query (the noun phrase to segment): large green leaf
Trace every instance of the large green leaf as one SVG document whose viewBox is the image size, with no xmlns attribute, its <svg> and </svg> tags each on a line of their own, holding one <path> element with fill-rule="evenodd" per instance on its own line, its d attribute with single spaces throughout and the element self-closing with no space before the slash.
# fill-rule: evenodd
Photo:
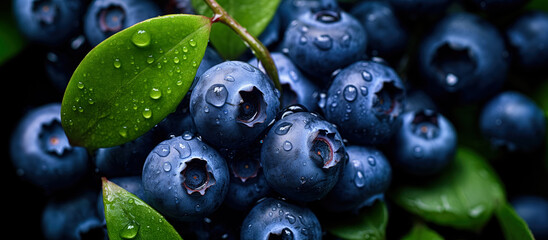
<svg viewBox="0 0 548 240">
<path fill-rule="evenodd" d="M 114 183 L 103 178 L 102 183 L 104 208 L 108 234 L 110 240 L 125 239 L 123 240 L 132 239 L 138 240 L 141 239 L 182 239 L 170 223 L 159 213 L 133 194 L 127 191 Z"/>
<path fill-rule="evenodd" d="M 233 18 L 249 32 L 253 36 L 258 37 L 264 30 L 270 22 L 275 14 L 281 0 L 218 0 L 218 2 L 229 14 Z M 211 34 L 211 42 L 221 56 L 227 59 L 236 59 L 245 52 L 247 48 L 243 41 L 234 31 L 224 24 L 213 24 Z M 198 13 L 206 16 L 213 17 L 213 12 L 203 0 L 192 0 L 192 4 Z"/>
<path fill-rule="evenodd" d="M 118 145 L 135 139 L 146 132 L 163 119 L 170 113 L 174 111 L 193 81 L 198 67 L 203 57 L 208 41 L 211 24 L 211 20 L 203 16 L 176 14 L 149 19 L 117 33 L 96 46 L 83 60 L 75 71 L 66 89 L 61 110 L 62 124 L 72 144 L 91 148 L 108 147 Z"/>
<path fill-rule="evenodd" d="M 372 207 L 365 207 L 356 215 L 343 214 L 329 217 L 331 220 L 338 219 L 335 221 L 329 221 L 326 227 L 329 232 L 340 239 L 351 240 L 376 240 L 385 239 L 389 214 L 384 201 L 377 200 Z"/>
<path fill-rule="evenodd" d="M 19 31 L 15 22 L 13 15 L 11 6 L 8 1 L 5 1 L 0 7 L 7 7 L 0 9 L 0 65 L 2 64 L 18 53 L 24 48 L 26 44 L 26 40 Z"/>
<path fill-rule="evenodd" d="M 408 211 L 417 215 L 426 220 L 439 225 L 448 226 L 459 229 L 472 230 L 480 230 L 488 220 L 489 221 L 494 211 L 506 201 L 503 187 L 497 175 L 485 160 L 470 149 L 460 148 L 452 164 L 439 176 L 418 182 L 407 182 L 395 187 L 389 196 L 397 204 Z"/>
<path fill-rule="evenodd" d="M 421 223 L 417 223 L 408 234 L 407 234 L 400 240 L 444 240 L 444 238 L 434 231 L 429 228 L 425 225 Z"/>
<path fill-rule="evenodd" d="M 496 214 L 499 223 L 504 234 L 506 240 L 534 240 L 534 237 L 527 224 L 515 211 L 512 206 L 507 203 L 497 209 Z"/>
</svg>

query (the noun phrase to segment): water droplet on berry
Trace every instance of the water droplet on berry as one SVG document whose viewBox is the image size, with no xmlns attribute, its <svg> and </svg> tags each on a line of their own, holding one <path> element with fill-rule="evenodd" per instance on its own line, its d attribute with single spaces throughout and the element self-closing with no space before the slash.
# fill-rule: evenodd
<svg viewBox="0 0 548 240">
<path fill-rule="evenodd" d="M 376 160 L 373 156 L 369 156 L 367 159 L 368 162 L 370 166 L 375 166 L 376 164 Z"/>
<path fill-rule="evenodd" d="M 357 171 L 356 176 L 355 174 L 354 182 L 356 186 L 356 187 L 360 188 L 364 186 L 365 184 L 365 178 L 362 172 L 363 171 Z"/>
<path fill-rule="evenodd" d="M 362 78 L 366 81 L 368 82 L 372 80 L 372 75 L 367 71 L 362 71 Z"/>
<path fill-rule="evenodd" d="M 307 37 L 303 35 L 303 37 L 302 35 L 299 39 L 299 43 L 302 45 L 305 45 L 308 41 Z"/>
<path fill-rule="evenodd" d="M 422 158 L 423 156 L 423 151 L 421 147 L 417 146 L 416 145 L 413 149 L 413 156 L 416 158 Z"/>
<path fill-rule="evenodd" d="M 296 221 L 296 220 L 295 216 L 291 215 L 292 214 L 288 214 L 287 213 L 286 218 L 290 224 L 294 224 Z"/>
<path fill-rule="evenodd" d="M 450 73 L 446 75 L 446 84 L 449 86 L 455 86 L 458 82 L 459 81 L 457 76 L 451 73 Z"/>
<path fill-rule="evenodd" d="M 291 142 L 287 141 L 285 141 L 283 145 L 283 149 L 286 151 L 290 151 L 292 148 L 293 147 Z"/>
<path fill-rule="evenodd" d="M 216 107 L 220 107 L 224 105 L 228 96 L 228 92 L 225 86 L 221 84 L 213 84 L 208 90 L 205 97 L 206 102 Z"/>
<path fill-rule="evenodd" d="M 368 94 L 368 88 L 364 86 L 361 86 L 360 89 L 360 91 L 363 96 L 367 96 Z"/>
<path fill-rule="evenodd" d="M 234 77 L 230 75 L 226 75 L 224 79 L 225 80 L 230 82 L 234 82 L 235 81 Z"/>
<path fill-rule="evenodd" d="M 168 172 L 170 171 L 172 167 L 170 163 L 168 162 L 164 162 L 163 167 L 164 171 Z"/>
<path fill-rule="evenodd" d="M 354 101 L 356 99 L 357 95 L 357 89 L 353 85 L 349 85 L 344 88 L 343 95 L 345 99 L 346 100 L 350 102 Z"/>
<path fill-rule="evenodd" d="M 170 152 L 170 146 L 165 144 L 159 144 L 155 151 L 156 155 L 157 154 L 161 157 L 166 157 Z"/>
<path fill-rule="evenodd" d="M 292 123 L 286 122 L 284 122 L 280 124 L 280 125 L 276 130 L 275 128 L 275 133 L 279 135 L 284 135 L 289 131 L 292 126 Z"/>
<path fill-rule="evenodd" d="M 328 35 L 322 35 L 315 37 L 314 42 L 313 42 L 315 46 L 321 50 L 328 50 L 332 48 L 332 38 Z"/>
<path fill-rule="evenodd" d="M 137 30 L 132 36 L 131 40 L 133 44 L 134 44 L 138 47 L 145 47 L 149 45 L 151 41 L 151 37 L 149 33 L 144 30 Z"/>
<path fill-rule="evenodd" d="M 183 159 L 191 155 L 191 150 L 189 144 L 186 142 L 181 142 L 175 149 L 179 152 L 179 156 L 182 160 Z"/>
</svg>

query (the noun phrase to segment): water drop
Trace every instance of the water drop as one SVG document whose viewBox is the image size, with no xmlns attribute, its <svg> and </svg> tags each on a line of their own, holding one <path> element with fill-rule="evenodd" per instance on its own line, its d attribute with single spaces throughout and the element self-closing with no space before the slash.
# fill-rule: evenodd
<svg viewBox="0 0 548 240">
<path fill-rule="evenodd" d="M 373 156 L 369 156 L 367 159 L 367 160 L 370 165 L 371 166 L 375 166 L 376 164 L 376 160 Z"/>
<path fill-rule="evenodd" d="M 144 30 L 137 30 L 132 36 L 131 40 L 133 44 L 134 44 L 138 47 L 145 47 L 149 45 L 151 40 L 151 37 L 149 33 Z"/>
<path fill-rule="evenodd" d="M 133 239 L 137 236 L 139 229 L 139 225 L 134 222 L 129 222 L 120 232 L 120 234 L 119 234 L 122 239 Z"/>
<path fill-rule="evenodd" d="M 142 114 L 143 117 L 147 119 L 149 119 L 152 115 L 152 110 L 148 108 L 144 108 Z"/>
<path fill-rule="evenodd" d="M 354 182 L 356 186 L 356 187 L 360 188 L 364 186 L 365 184 L 365 178 L 362 172 L 363 171 L 357 171 L 356 176 L 355 174 Z"/>
<path fill-rule="evenodd" d="M 161 98 L 162 94 L 161 90 L 157 88 L 152 88 L 149 94 L 149 96 L 153 99 L 157 99 Z"/>
<path fill-rule="evenodd" d="M 190 46 L 195 47 L 196 45 L 196 43 L 194 39 L 190 39 L 189 42 Z"/>
<path fill-rule="evenodd" d="M 230 75 L 226 75 L 224 79 L 225 80 L 230 82 L 234 82 L 235 81 L 234 77 Z"/>
<path fill-rule="evenodd" d="M 127 137 L 127 126 L 123 126 L 118 132 L 120 136 L 125 137 L 123 138 Z"/>
<path fill-rule="evenodd" d="M 291 150 L 293 146 L 292 146 L 291 142 L 287 141 L 285 141 L 283 145 L 283 149 L 286 151 L 290 151 Z"/>
<path fill-rule="evenodd" d="M 292 126 L 292 123 L 286 122 L 284 122 L 280 124 L 280 125 L 276 130 L 275 128 L 275 133 L 279 135 L 284 135 L 289 131 Z"/>
<path fill-rule="evenodd" d="M 361 86 L 360 89 L 360 91 L 363 96 L 367 96 L 368 94 L 368 88 L 364 86 Z"/>
<path fill-rule="evenodd" d="M 185 46 L 184 45 L 182 49 L 184 53 L 187 53 L 188 52 L 188 48 Z"/>
<path fill-rule="evenodd" d="M 228 92 L 225 86 L 221 84 L 214 84 L 207 90 L 205 98 L 206 102 L 216 107 L 220 107 L 224 105 L 228 96 Z"/>
<path fill-rule="evenodd" d="M 413 149 L 413 154 L 415 158 L 422 158 L 423 156 L 422 148 L 418 146 L 415 146 Z"/>
<path fill-rule="evenodd" d="M 173 62 L 177 64 L 177 63 L 181 62 L 180 61 L 178 57 L 174 57 L 173 60 Z"/>
<path fill-rule="evenodd" d="M 449 86 L 455 86 L 458 82 L 459 81 L 457 76 L 451 73 L 450 73 L 446 75 L 446 84 Z"/>
<path fill-rule="evenodd" d="M 179 157 L 182 159 L 186 158 L 192 154 L 191 149 L 188 143 L 186 142 L 180 142 L 177 148 L 176 146 L 175 148 L 179 153 Z"/>
<path fill-rule="evenodd" d="M 470 209 L 468 213 L 470 217 L 475 218 L 479 217 L 485 210 L 485 206 L 481 205 L 479 205 Z"/>
<path fill-rule="evenodd" d="M 307 37 L 303 35 L 303 36 L 300 37 L 299 42 L 301 45 L 305 45 L 308 41 Z"/>
<path fill-rule="evenodd" d="M 152 64 L 154 61 L 154 59 L 152 55 L 149 55 L 146 60 L 148 64 Z"/>
<path fill-rule="evenodd" d="M 170 152 L 170 146 L 166 144 L 159 144 L 155 149 L 155 151 L 153 151 L 161 157 L 166 157 Z"/>
<path fill-rule="evenodd" d="M 357 88 L 352 85 L 347 85 L 344 89 L 343 94 L 344 98 L 348 101 L 351 102 L 355 100 L 357 96 Z"/>
<path fill-rule="evenodd" d="M 362 77 L 365 81 L 370 82 L 372 79 L 372 75 L 367 71 L 362 71 Z"/>
<path fill-rule="evenodd" d="M 291 215 L 292 214 L 288 214 L 287 213 L 286 218 L 290 224 L 294 224 L 296 221 L 296 220 L 295 216 Z"/>
<path fill-rule="evenodd" d="M 80 89 L 83 89 L 84 87 L 84 83 L 80 81 L 80 82 L 77 83 L 77 87 Z"/>
<path fill-rule="evenodd" d="M 346 34 L 342 36 L 341 46 L 345 47 L 349 47 L 351 42 L 351 36 L 348 34 Z"/>
<path fill-rule="evenodd" d="M 163 167 L 164 171 L 168 172 L 170 171 L 172 166 L 171 165 L 169 162 L 164 162 Z"/>
<path fill-rule="evenodd" d="M 314 39 L 314 45 L 321 50 L 328 50 L 332 48 L 332 38 L 328 35 L 324 35 L 326 34 L 318 36 Z"/>
</svg>

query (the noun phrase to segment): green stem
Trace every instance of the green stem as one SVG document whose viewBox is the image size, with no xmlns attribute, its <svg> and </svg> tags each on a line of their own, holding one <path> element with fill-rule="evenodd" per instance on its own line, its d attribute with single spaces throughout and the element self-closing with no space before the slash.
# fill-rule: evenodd
<svg viewBox="0 0 548 240">
<path fill-rule="evenodd" d="M 240 36 L 244 42 L 251 50 L 256 57 L 262 64 L 267 74 L 272 80 L 275 86 L 281 93 L 282 89 L 279 80 L 278 72 L 275 64 L 267 48 L 255 37 L 251 34 L 233 18 L 214 0 L 204 0 L 214 13 L 212 20 L 213 23 L 218 21 L 228 26 Z"/>
</svg>

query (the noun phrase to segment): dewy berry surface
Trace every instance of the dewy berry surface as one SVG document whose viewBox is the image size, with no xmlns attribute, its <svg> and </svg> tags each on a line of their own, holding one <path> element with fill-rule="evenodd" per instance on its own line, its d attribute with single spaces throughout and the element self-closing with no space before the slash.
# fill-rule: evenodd
<svg viewBox="0 0 548 240">
<path fill-rule="evenodd" d="M 280 89 L 273 79 L 272 68 L 254 43 L 241 55 L 227 60 L 220 56 L 237 43 L 212 40 L 223 23 L 221 16 L 203 12 L 209 8 L 200 0 L 16 0 L 0 2 L 0 73 L 4 78 L 4 148 L 3 181 L 7 228 L 19 239 L 144 239 L 150 222 L 124 222 L 144 214 L 130 207 L 121 209 L 123 216 L 108 218 L 115 210 L 105 210 L 101 178 L 118 185 L 164 216 L 165 220 L 184 239 L 413 239 L 419 231 L 457 239 L 532 239 L 547 239 L 548 207 L 548 119 L 548 2 L 541 0 L 390 0 L 386 1 L 286 0 L 231 1 L 217 0 L 230 14 L 265 45 L 276 67 Z M 119 132 L 119 125 L 109 125 L 139 110 L 144 99 L 158 102 L 153 117 L 164 111 L 166 117 L 153 123 L 151 116 L 116 124 L 146 133 L 114 147 L 87 149 L 76 144 L 65 124 L 74 124 L 73 128 Z M 72 73 L 102 48 L 97 67 L 85 73 L 112 72 L 112 78 L 123 78 L 121 86 L 111 89 L 87 83 L 79 90 L 94 98 L 65 99 L 68 83 L 80 77 Z M 204 14 L 202 30 L 210 28 L 209 39 L 198 41 L 201 32 L 195 32 L 183 39 L 172 39 L 174 29 L 193 22 L 171 25 L 178 14 Z M 59 105 L 74 101 L 67 109 L 71 114 L 91 111 L 77 106 L 88 104 L 98 108 L 99 116 L 84 124 L 68 121 Z M 125 39 L 120 32 L 165 15 L 165 25 L 155 31 L 133 31 Z M 159 88 L 150 84 L 162 81 L 181 84 L 182 76 L 189 79 L 186 93 L 177 95 L 176 88 Z M 118 106 L 119 112 L 110 111 L 116 97 L 127 98 L 128 106 Z M 181 41 L 175 49 L 160 48 L 162 41 Z M 123 45 L 128 56 L 115 56 L 109 51 Z M 147 221 L 158 223 L 160 219 L 145 214 Z M 203 42 L 203 58 L 195 51 Z M 117 206 L 137 206 L 135 200 Z M 118 199 L 106 196 L 107 204 Z M 163 232 L 152 239 L 165 239 Z M 113 222 L 126 227 L 117 230 Z M 131 67 L 122 77 L 117 74 Z"/>
</svg>

